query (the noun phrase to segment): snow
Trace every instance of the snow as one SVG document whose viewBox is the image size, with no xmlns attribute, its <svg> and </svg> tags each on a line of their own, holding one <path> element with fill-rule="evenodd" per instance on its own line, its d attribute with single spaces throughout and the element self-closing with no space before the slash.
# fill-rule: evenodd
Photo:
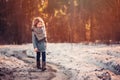
<svg viewBox="0 0 120 80">
<path fill-rule="evenodd" d="M 119 77 L 120 71 L 119 67 L 120 61 L 120 45 L 118 44 L 114 44 L 107 46 L 109 45 L 101 44 L 90 44 L 86 45 L 82 43 L 47 43 L 47 61 L 48 63 L 52 63 L 59 66 L 63 72 L 64 73 L 68 74 L 68 73 L 64 71 L 68 70 L 67 71 L 72 73 L 71 76 L 71 80 L 101 80 L 98 76 L 98 75 L 102 76 L 101 75 L 107 72 L 109 73 L 112 80 L 119 80 L 120 76 Z M 15 45 L 1 45 L 0 48 L 1 55 L 10 55 L 17 54 L 22 54 L 22 55 L 24 59 L 24 54 L 22 53 L 26 53 L 28 57 L 34 57 L 35 59 L 35 53 L 33 49 L 33 45 L 30 43 L 31 44 Z M 17 56 L 19 57 L 21 55 Z M 108 80 L 110 79 L 105 79 Z"/>
</svg>

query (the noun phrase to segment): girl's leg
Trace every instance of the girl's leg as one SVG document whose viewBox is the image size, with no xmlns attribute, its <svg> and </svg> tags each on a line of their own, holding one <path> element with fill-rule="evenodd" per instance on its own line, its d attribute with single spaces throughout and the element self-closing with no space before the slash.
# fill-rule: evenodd
<svg viewBox="0 0 120 80">
<path fill-rule="evenodd" d="M 42 61 L 45 62 L 46 62 L 46 52 L 42 52 Z"/>
<path fill-rule="evenodd" d="M 37 68 L 40 69 L 41 68 L 40 61 L 40 52 L 37 52 L 36 59 Z"/>
<path fill-rule="evenodd" d="M 42 71 L 45 71 L 46 69 L 46 52 L 42 52 Z"/>
</svg>

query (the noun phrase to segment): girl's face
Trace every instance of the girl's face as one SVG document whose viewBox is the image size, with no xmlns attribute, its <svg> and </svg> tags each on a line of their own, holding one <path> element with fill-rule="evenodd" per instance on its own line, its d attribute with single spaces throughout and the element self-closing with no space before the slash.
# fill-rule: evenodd
<svg viewBox="0 0 120 80">
<path fill-rule="evenodd" d="M 38 22 L 37 27 L 40 28 L 44 25 L 43 24 L 40 20 L 40 22 Z"/>
</svg>

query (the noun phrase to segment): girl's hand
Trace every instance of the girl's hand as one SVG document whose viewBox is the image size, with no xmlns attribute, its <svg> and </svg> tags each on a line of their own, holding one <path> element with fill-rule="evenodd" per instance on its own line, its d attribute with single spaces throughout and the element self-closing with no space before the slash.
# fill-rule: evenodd
<svg viewBox="0 0 120 80">
<path fill-rule="evenodd" d="M 45 42 L 47 42 L 47 38 L 45 38 Z"/>
<path fill-rule="evenodd" d="M 36 48 L 33 50 L 36 52 L 38 52 L 38 49 Z"/>
</svg>

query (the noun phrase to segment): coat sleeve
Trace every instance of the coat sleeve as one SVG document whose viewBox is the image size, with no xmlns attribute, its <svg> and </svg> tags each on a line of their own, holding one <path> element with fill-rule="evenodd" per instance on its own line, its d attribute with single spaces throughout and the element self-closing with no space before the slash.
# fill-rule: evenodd
<svg viewBox="0 0 120 80">
<path fill-rule="evenodd" d="M 45 26 L 43 26 L 43 28 L 44 36 L 47 37 L 46 30 Z"/>
<path fill-rule="evenodd" d="M 43 29 L 44 29 L 45 40 L 47 43 L 47 38 L 46 29 L 44 25 Z"/>
<path fill-rule="evenodd" d="M 33 47 L 36 48 L 37 48 L 37 40 L 33 32 L 32 33 L 32 39 Z"/>
</svg>

